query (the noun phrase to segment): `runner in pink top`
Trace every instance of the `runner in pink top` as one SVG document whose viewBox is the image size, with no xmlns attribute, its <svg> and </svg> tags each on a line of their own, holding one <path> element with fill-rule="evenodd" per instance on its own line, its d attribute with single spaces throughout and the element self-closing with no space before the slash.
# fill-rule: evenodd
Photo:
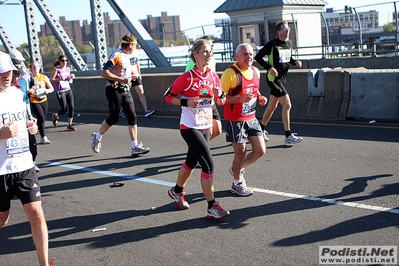
<svg viewBox="0 0 399 266">
<path fill-rule="evenodd" d="M 67 131 L 76 131 L 76 128 L 72 125 L 74 114 L 74 99 L 70 84 L 76 76 L 70 73 L 70 69 L 67 65 L 68 60 L 65 55 L 60 55 L 54 65 L 55 68 L 51 76 L 50 81 L 54 84 L 55 88 L 56 95 L 60 106 L 60 110 L 56 113 L 52 113 L 52 122 L 54 126 L 58 126 L 60 116 L 64 114 L 68 111 L 68 118 Z"/>
<path fill-rule="evenodd" d="M 168 195 L 176 201 L 178 208 L 183 209 L 188 209 L 189 205 L 185 198 L 185 193 L 183 190 L 198 162 L 202 167 L 201 177 L 201 184 L 204 195 L 208 203 L 207 218 L 221 219 L 229 215 L 229 211 L 224 210 L 214 198 L 214 185 L 213 181 L 214 169 L 214 164 L 208 142 L 213 121 L 212 108 L 215 102 L 219 105 L 224 105 L 225 101 L 225 94 L 220 88 L 220 80 L 216 73 L 212 72 L 208 66 L 212 56 L 212 48 L 209 40 L 197 39 L 194 43 L 191 49 L 191 58 L 195 63 L 195 67 L 179 76 L 165 93 L 165 99 L 168 103 L 181 106 L 182 110 L 180 122 L 180 132 L 188 147 L 186 158 L 179 171 L 176 185 L 168 191 Z"/>
</svg>

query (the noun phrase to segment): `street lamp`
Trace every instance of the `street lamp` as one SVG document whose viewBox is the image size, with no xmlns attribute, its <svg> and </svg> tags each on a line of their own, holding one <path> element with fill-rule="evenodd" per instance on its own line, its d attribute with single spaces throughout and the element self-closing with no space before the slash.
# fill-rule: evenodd
<svg viewBox="0 0 399 266">
<path fill-rule="evenodd" d="M 91 41 L 88 42 L 89 44 L 92 48 L 92 53 L 95 49 L 95 47 Z"/>
</svg>

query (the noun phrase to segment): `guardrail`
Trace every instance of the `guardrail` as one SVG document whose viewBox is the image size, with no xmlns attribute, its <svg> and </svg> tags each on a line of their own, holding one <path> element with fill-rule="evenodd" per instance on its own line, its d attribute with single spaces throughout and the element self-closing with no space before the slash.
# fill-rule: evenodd
<svg viewBox="0 0 399 266">
<path fill-rule="evenodd" d="M 367 71 L 363 69 L 323 69 L 319 70 L 301 69 L 292 69 L 287 78 L 287 86 L 290 90 L 290 98 L 294 100 L 291 115 L 293 119 L 345 120 L 370 120 L 399 122 L 398 106 L 399 102 L 399 83 L 398 76 L 399 70 L 371 70 Z M 100 75 L 82 76 L 77 75 L 72 85 L 75 97 L 75 112 L 83 112 L 108 113 L 108 104 L 104 93 L 105 81 Z M 167 104 L 163 96 L 165 91 L 181 73 L 158 73 L 154 74 L 143 74 L 143 83 L 146 93 L 148 105 L 157 108 L 157 115 L 179 115 L 181 111 L 180 107 Z M 269 97 L 270 89 L 265 81 L 267 72 L 262 70 L 260 88 L 262 95 Z M 55 111 L 60 108 L 55 94 L 50 94 L 48 102 L 49 111 Z M 145 111 L 139 101 L 137 94 L 132 91 L 137 113 L 142 115 Z M 265 107 L 257 105 L 257 112 L 260 116 L 264 111 Z M 281 105 L 275 113 L 276 118 L 281 117 Z M 219 106 L 219 112 L 223 117 L 223 108 Z M 316 78 L 315 71 L 319 72 Z"/>
</svg>

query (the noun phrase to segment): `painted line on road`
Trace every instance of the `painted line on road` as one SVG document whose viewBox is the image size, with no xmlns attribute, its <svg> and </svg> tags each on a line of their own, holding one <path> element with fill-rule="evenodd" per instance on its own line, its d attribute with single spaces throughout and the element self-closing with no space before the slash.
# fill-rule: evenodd
<svg viewBox="0 0 399 266">
<path fill-rule="evenodd" d="M 290 193 L 274 191 L 270 190 L 263 189 L 253 188 L 253 191 L 270 194 L 273 195 L 277 195 L 287 197 L 307 200 L 326 203 L 334 205 L 341 205 L 351 207 L 380 211 L 387 212 L 395 214 L 399 214 L 399 209 L 390 208 L 370 205 L 353 202 L 348 202 L 337 200 L 310 196 L 306 195 L 302 195 Z"/>
<path fill-rule="evenodd" d="M 175 183 L 168 182 L 160 180 L 153 179 L 140 177 L 138 176 L 132 176 L 109 171 L 104 171 L 93 168 L 82 167 L 80 166 L 69 164 L 60 163 L 52 161 L 47 161 L 46 163 L 50 165 L 63 167 L 66 168 L 77 170 L 81 170 L 82 171 L 95 173 L 108 176 L 118 177 L 131 180 L 134 180 L 166 186 L 167 186 L 171 187 L 175 185 Z"/>
<path fill-rule="evenodd" d="M 357 208 L 386 212 L 395 214 L 399 214 L 399 209 L 390 208 L 371 205 L 364 204 L 353 202 L 348 202 L 337 200 L 310 196 L 284 192 L 255 188 L 253 188 L 253 191 L 266 194 L 282 196 L 292 198 L 308 200 L 317 202 L 321 202 L 334 205 L 340 205 Z M 132 176 L 109 171 L 104 171 L 93 168 L 83 167 L 75 165 L 70 164 L 66 164 L 52 161 L 45 162 L 50 165 L 88 172 L 90 172 L 107 176 L 119 177 L 121 178 L 155 184 L 160 185 L 171 187 L 175 185 L 175 183 L 154 179 L 149 178 L 145 178 L 137 176 Z"/>
</svg>

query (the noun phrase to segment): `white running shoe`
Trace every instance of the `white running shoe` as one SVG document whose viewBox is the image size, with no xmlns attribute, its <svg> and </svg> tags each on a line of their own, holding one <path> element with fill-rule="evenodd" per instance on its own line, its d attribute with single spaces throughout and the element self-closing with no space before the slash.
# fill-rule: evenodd
<svg viewBox="0 0 399 266">
<path fill-rule="evenodd" d="M 249 196 L 253 194 L 253 190 L 251 188 L 244 186 L 245 185 L 241 182 L 236 185 L 232 184 L 231 192 L 234 194 L 236 194 L 243 197 Z"/>
<path fill-rule="evenodd" d="M 292 133 L 289 137 L 286 137 L 284 143 L 287 144 L 295 144 L 300 143 L 303 139 L 302 137 L 298 137 L 297 138 L 296 133 Z"/>
<path fill-rule="evenodd" d="M 50 144 L 50 142 L 47 137 L 48 136 L 44 136 L 41 140 L 41 144 Z"/>
<path fill-rule="evenodd" d="M 146 154 L 149 153 L 150 149 L 151 148 L 145 148 L 142 143 L 138 144 L 134 150 L 132 147 L 131 155 L 134 157 L 138 156 L 142 154 Z"/>
<path fill-rule="evenodd" d="M 242 169 L 240 175 L 240 179 L 244 187 L 247 187 L 246 182 L 244 178 L 245 169 Z M 233 169 L 232 166 L 229 169 L 229 171 L 230 175 L 234 177 Z"/>
<path fill-rule="evenodd" d="M 265 142 L 268 142 L 269 140 L 267 136 L 268 134 L 268 133 L 264 128 L 263 133 L 263 137 Z"/>
<path fill-rule="evenodd" d="M 92 145 L 91 143 L 92 150 L 96 153 L 100 153 L 101 145 L 101 141 L 97 140 L 96 135 L 96 133 L 92 133 L 91 137 L 92 139 Z"/>
</svg>

